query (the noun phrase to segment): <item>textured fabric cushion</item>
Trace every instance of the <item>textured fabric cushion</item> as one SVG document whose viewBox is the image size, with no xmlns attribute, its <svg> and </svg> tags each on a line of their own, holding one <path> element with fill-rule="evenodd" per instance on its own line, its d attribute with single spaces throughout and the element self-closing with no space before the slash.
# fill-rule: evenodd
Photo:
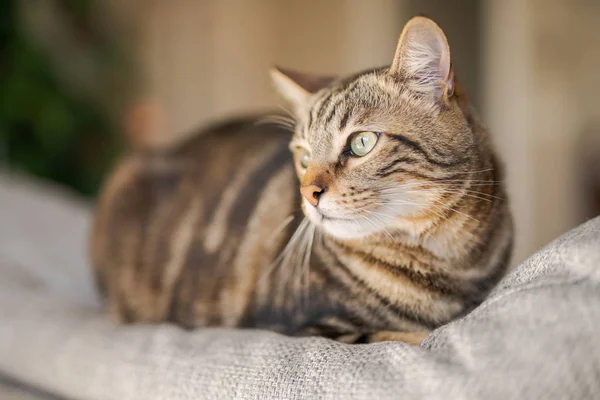
<svg viewBox="0 0 600 400">
<path fill-rule="evenodd" d="M 30 387 L 25 386 L 19 382 L 10 381 L 0 376 L 0 399 L 5 400 L 59 400 L 59 398 L 48 393 L 41 392 Z"/>
<path fill-rule="evenodd" d="M 487 399 L 573 399 L 598 397 L 600 390 L 600 341 L 596 332 L 600 326 L 600 218 L 596 218 L 561 237 L 512 272 L 481 306 L 467 316 L 435 331 L 420 347 L 391 342 L 368 345 L 346 345 L 320 338 L 290 338 L 269 332 L 214 329 L 186 331 L 171 325 L 116 327 L 103 317 L 90 278 L 85 252 L 89 211 L 86 206 L 47 188 L 42 188 L 0 175 L 0 376 L 69 399 L 377 399 L 417 398 L 446 399 L 480 398 Z"/>
</svg>

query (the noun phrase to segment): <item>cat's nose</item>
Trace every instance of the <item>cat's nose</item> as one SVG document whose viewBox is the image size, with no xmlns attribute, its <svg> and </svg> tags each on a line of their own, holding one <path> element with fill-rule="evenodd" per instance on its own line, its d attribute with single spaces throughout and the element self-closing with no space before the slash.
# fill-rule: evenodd
<svg viewBox="0 0 600 400">
<path fill-rule="evenodd" d="M 309 203 L 316 207 L 318 205 L 319 199 L 326 191 L 328 189 L 315 184 L 306 185 L 301 187 L 300 191 L 303 196 L 307 199 Z"/>
</svg>

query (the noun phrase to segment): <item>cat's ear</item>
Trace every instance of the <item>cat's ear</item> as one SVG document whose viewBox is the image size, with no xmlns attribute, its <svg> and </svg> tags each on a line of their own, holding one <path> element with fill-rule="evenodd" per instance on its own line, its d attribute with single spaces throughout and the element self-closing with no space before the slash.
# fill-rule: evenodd
<svg viewBox="0 0 600 400">
<path fill-rule="evenodd" d="M 411 89 L 421 93 L 432 94 L 438 98 L 447 98 L 453 95 L 454 89 L 454 75 L 451 63 L 450 50 L 446 37 L 440 27 L 429 18 L 419 16 L 411 19 L 405 26 L 399 40 L 394 58 L 389 73 L 394 76 L 406 81 Z"/>
<path fill-rule="evenodd" d="M 302 73 L 279 67 L 273 67 L 271 70 L 271 77 L 279 93 L 296 109 L 302 108 L 308 101 L 310 95 L 329 85 L 335 78 L 331 76 L 320 76 Z"/>
</svg>

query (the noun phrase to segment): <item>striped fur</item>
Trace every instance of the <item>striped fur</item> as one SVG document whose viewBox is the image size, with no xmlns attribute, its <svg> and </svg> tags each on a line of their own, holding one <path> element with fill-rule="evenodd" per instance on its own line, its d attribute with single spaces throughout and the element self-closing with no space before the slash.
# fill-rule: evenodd
<svg viewBox="0 0 600 400">
<path fill-rule="evenodd" d="M 208 326 L 259 327 L 293 335 L 320 335 L 355 343 L 393 339 L 418 343 L 429 331 L 465 313 L 480 303 L 506 270 L 512 249 L 512 222 L 507 203 L 502 171 L 488 136 L 469 105 L 465 92 L 455 81 L 449 64 L 414 60 L 414 56 L 434 57 L 446 50 L 438 41 L 441 30 L 432 22 L 422 18 L 408 22 L 392 66 L 365 72 L 345 79 L 312 79 L 311 86 L 303 83 L 300 75 L 276 72 L 276 80 L 294 110 L 294 122 L 274 118 L 293 128 L 292 134 L 275 123 L 257 124 L 257 118 L 248 118 L 208 129 L 170 150 L 133 152 L 122 160 L 106 184 L 96 210 L 91 246 L 92 263 L 110 314 L 120 323 L 170 321 L 187 327 Z M 372 131 L 380 134 L 374 150 L 362 158 L 347 153 L 348 137 L 356 131 Z M 328 188 L 315 206 L 300 196 L 299 187 L 314 184 Z M 418 76 L 419 71 L 408 71 L 402 63 L 408 58 L 410 66 L 426 65 L 426 74 L 441 72 L 440 78 Z M 311 153 L 308 168 L 301 166 L 302 154 Z M 418 47 L 420 53 L 409 58 L 401 53 Z M 415 85 L 440 85 L 437 89 L 415 89 Z M 423 45 L 407 46 L 405 40 L 425 41 Z M 429 42 L 436 44 L 432 55 L 426 51 Z"/>
</svg>

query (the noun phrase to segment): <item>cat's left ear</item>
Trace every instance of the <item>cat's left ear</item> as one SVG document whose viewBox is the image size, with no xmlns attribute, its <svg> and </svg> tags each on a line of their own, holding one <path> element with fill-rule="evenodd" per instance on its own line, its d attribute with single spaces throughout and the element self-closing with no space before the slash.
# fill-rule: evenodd
<svg viewBox="0 0 600 400">
<path fill-rule="evenodd" d="M 446 100 L 454 93 L 454 75 L 451 63 L 450 50 L 446 37 L 441 29 L 435 22 L 428 18 L 419 16 L 411 19 L 405 26 L 399 40 L 393 62 L 388 73 L 407 82 L 411 89 L 421 93 L 431 94 L 438 98 Z"/>
<path fill-rule="evenodd" d="M 312 94 L 329 85 L 335 78 L 331 76 L 320 76 L 302 73 L 279 67 L 273 67 L 271 70 L 271 77 L 278 91 L 284 98 L 296 111 L 303 108 Z"/>
</svg>

